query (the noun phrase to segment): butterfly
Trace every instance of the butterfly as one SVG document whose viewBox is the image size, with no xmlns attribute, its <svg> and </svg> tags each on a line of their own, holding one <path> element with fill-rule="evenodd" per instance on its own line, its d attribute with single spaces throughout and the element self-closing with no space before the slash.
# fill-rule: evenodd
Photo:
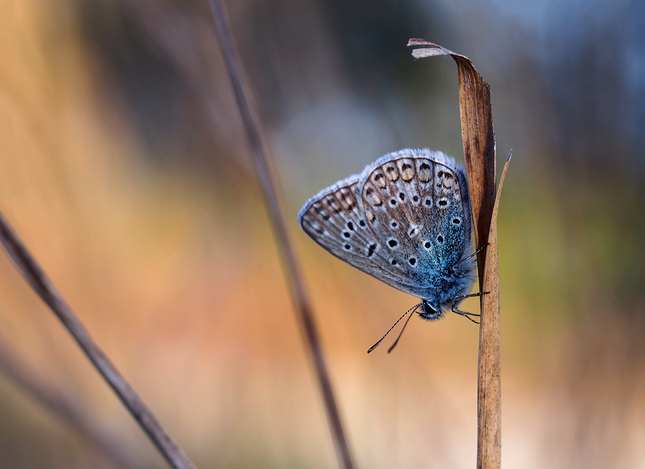
<svg viewBox="0 0 645 469">
<path fill-rule="evenodd" d="M 455 160 L 441 152 L 424 149 L 405 149 L 385 155 L 367 166 L 362 173 L 348 177 L 323 190 L 308 200 L 297 215 L 302 229 L 312 240 L 339 259 L 397 289 L 420 298 L 421 302 L 406 312 L 392 327 L 388 333 L 409 313 L 420 309 L 419 315 L 426 320 L 440 319 L 447 310 L 459 314 L 475 322 L 470 316 L 479 316 L 456 309 L 464 298 L 481 294 L 468 295 L 476 278 L 471 208 L 465 171 Z M 373 350 L 387 334 L 368 351 Z"/>
</svg>

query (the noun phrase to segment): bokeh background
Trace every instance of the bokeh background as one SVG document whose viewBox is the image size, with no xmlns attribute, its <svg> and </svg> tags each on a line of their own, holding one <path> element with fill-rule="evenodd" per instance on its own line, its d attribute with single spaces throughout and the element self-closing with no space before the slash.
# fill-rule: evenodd
<svg viewBox="0 0 645 469">
<path fill-rule="evenodd" d="M 297 227 L 296 213 L 308 197 L 386 153 L 406 147 L 430 147 L 462 159 L 455 64 L 449 57 L 414 61 L 405 46 L 409 37 L 422 37 L 468 56 L 491 86 L 499 162 L 514 149 L 499 216 L 502 325 L 503 465 L 508 468 L 644 468 L 645 458 L 645 5 L 643 1 L 377 0 L 242 0 L 226 2 L 233 30 L 268 137 L 343 418 L 357 464 L 364 468 L 458 468 L 475 466 L 477 327 L 454 314 L 432 324 L 414 318 L 395 352 L 364 353 L 415 300 L 339 262 L 310 241 Z M 316 383 L 296 320 L 215 35 L 209 6 L 205 0 L 0 0 L 0 208 L 98 342 L 200 468 L 337 468 Z M 167 466 L 59 324 L 23 280 L 6 256 L 0 256 L 0 344 L 41 380 L 63 390 L 96 425 L 113 438 L 134 467 L 161 468 Z M 57 417 L 3 373 L 0 377 L 0 468 L 118 468 L 88 442 L 82 431 Z M 478 302 L 468 300 L 463 309 L 476 312 Z"/>
</svg>

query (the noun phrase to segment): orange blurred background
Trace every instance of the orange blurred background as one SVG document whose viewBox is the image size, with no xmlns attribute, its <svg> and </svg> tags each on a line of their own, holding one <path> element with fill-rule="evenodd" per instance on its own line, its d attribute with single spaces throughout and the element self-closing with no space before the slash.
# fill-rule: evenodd
<svg viewBox="0 0 645 469">
<path fill-rule="evenodd" d="M 233 30 L 260 111 L 285 196 L 291 232 L 301 260 L 345 426 L 359 468 L 458 468 L 475 466 L 478 327 L 453 314 L 433 324 L 414 319 L 396 350 L 387 356 L 385 346 L 368 356 L 365 352 L 415 300 L 345 265 L 315 245 L 297 228 L 296 213 L 307 198 L 386 153 L 408 147 L 428 147 L 462 158 L 455 64 L 447 57 L 414 62 L 405 46 L 409 37 L 423 37 L 469 57 L 491 86 L 499 162 L 514 149 L 499 215 L 502 326 L 503 466 L 510 468 L 645 468 L 645 154 L 645 9 L 642 2 L 504 2 L 284 0 L 227 2 Z M 66 0 L 58 1 L 0 1 L 0 209 L 100 345 L 198 467 L 338 467 L 321 401 L 287 288 L 206 2 L 170 0 Z M 7 256 L 0 256 L 0 339 L 45 381 L 63 387 L 97 425 L 113 436 L 136 467 L 163 468 L 165 463 L 54 317 L 25 283 Z M 0 374 L 0 468 L 116 467 L 71 427 L 29 396 L 7 374 Z M 462 309 L 476 312 L 479 302 L 467 299 Z"/>
</svg>

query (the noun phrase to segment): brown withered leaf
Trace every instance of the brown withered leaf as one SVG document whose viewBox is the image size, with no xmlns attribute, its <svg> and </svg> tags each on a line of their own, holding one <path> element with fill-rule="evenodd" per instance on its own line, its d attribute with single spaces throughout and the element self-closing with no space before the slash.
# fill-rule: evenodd
<svg viewBox="0 0 645 469">
<path fill-rule="evenodd" d="M 478 379 L 478 434 L 477 467 L 484 469 L 499 469 L 501 465 L 501 398 L 500 375 L 500 329 L 497 231 L 497 215 L 499 196 L 510 157 L 505 166 L 497 197 L 495 193 L 496 158 L 490 90 L 489 86 L 474 67 L 470 59 L 431 42 L 421 39 L 409 39 L 408 46 L 415 47 L 411 54 L 416 58 L 448 55 L 454 59 L 458 67 L 459 101 L 463 146 L 472 206 L 477 247 L 486 246 L 478 255 L 480 291 L 487 292 L 481 298 L 481 316 Z"/>
</svg>

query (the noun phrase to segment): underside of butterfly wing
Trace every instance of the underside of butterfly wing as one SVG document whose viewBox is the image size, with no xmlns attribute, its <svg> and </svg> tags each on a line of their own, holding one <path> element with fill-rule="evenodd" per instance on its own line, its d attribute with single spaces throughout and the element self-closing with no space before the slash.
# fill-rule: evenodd
<svg viewBox="0 0 645 469">
<path fill-rule="evenodd" d="M 406 149 L 386 155 L 370 165 L 359 175 L 351 176 L 322 191 L 307 201 L 298 214 L 300 226 L 319 245 L 340 259 L 393 287 L 428 301 L 439 311 L 449 303 L 456 307 L 458 299 L 469 291 L 474 280 L 474 262 L 469 256 L 473 253 L 471 212 L 465 173 L 452 159 L 440 152 Z"/>
<path fill-rule="evenodd" d="M 368 230 L 364 215 L 359 206 L 356 196 L 357 187 L 360 181 L 360 176 L 356 175 L 343 180 L 319 193 L 307 201 L 298 214 L 299 223 L 302 229 L 319 245 L 340 259 L 365 272 L 372 274 L 376 267 L 371 259 L 380 248 L 375 242 L 372 232 Z"/>
<path fill-rule="evenodd" d="M 407 149 L 384 156 L 366 168 L 361 176 L 362 182 L 359 188 L 359 202 L 369 228 L 378 244 L 384 247 L 379 256 L 383 258 L 384 270 L 388 270 L 398 283 L 395 287 L 438 304 L 465 293 L 472 285 L 472 264 L 465 260 L 472 252 L 470 208 L 465 173 L 452 159 L 440 152 Z"/>
</svg>

